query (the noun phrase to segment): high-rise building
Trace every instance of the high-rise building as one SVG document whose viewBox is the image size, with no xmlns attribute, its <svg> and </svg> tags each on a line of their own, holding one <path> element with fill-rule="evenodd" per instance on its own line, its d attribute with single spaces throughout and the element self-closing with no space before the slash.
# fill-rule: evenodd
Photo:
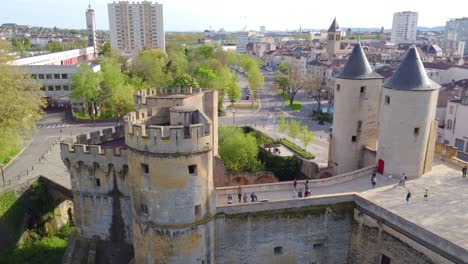
<svg viewBox="0 0 468 264">
<path fill-rule="evenodd" d="M 391 42 L 396 44 L 403 43 L 415 43 L 417 34 L 418 12 L 405 11 L 403 12 L 398 12 L 394 13 L 393 18 L 392 30 L 391 35 Z"/>
<path fill-rule="evenodd" d="M 260 33 L 263 34 L 266 32 L 266 27 L 264 26 L 260 26 Z"/>
<path fill-rule="evenodd" d="M 459 42 L 463 41 L 465 45 L 464 48 L 464 55 L 468 54 L 468 48 L 465 43 L 468 43 L 468 17 L 462 17 L 464 18 L 452 19 L 446 22 L 445 33 L 445 41 L 446 39 L 445 47 L 449 52 L 454 49 L 458 51 Z"/>
<path fill-rule="evenodd" d="M 86 11 L 86 19 L 88 38 L 88 47 L 92 47 L 94 48 L 94 52 L 97 53 L 96 31 L 95 15 L 94 10 L 94 9 L 91 8 L 91 5 L 89 5 L 87 10 Z"/>
<path fill-rule="evenodd" d="M 135 2 L 130 3 L 126 1 L 119 1 L 118 3 L 114 2 L 108 4 L 109 23 L 110 33 L 111 47 L 116 48 L 124 52 L 133 52 L 141 50 L 145 48 L 158 48 L 165 51 L 165 39 L 163 21 L 163 4 L 153 3 L 151 1 Z"/>
</svg>

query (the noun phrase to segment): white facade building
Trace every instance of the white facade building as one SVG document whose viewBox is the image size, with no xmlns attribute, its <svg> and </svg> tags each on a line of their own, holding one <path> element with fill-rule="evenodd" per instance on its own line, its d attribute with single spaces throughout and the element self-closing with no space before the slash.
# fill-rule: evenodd
<svg viewBox="0 0 468 264">
<path fill-rule="evenodd" d="M 400 12 L 394 13 L 393 18 L 392 30 L 391 35 L 391 42 L 396 44 L 403 43 L 415 43 L 417 34 L 418 12 L 403 11 L 405 12 Z"/>
<path fill-rule="evenodd" d="M 250 37 L 255 36 L 254 32 L 245 31 L 241 31 L 236 33 L 236 53 L 239 54 L 247 53 L 247 44 L 249 43 L 250 39 Z"/>
<path fill-rule="evenodd" d="M 468 161 L 468 95 L 468 91 L 466 88 L 461 94 L 461 99 L 448 102 L 445 120 L 444 135 L 444 144 L 456 147 L 458 150 L 458 158 L 463 160 Z"/>
<path fill-rule="evenodd" d="M 140 3 L 130 3 L 126 1 L 121 1 L 117 3 L 115 2 L 108 4 L 108 9 L 110 33 L 111 47 L 118 49 L 125 53 L 134 53 L 146 48 L 158 48 L 165 51 L 165 41 L 163 15 L 163 4 L 153 3 L 149 1 L 144 1 Z"/>
<path fill-rule="evenodd" d="M 86 11 L 86 19 L 88 39 L 88 47 L 92 47 L 94 48 L 94 52 L 97 53 L 96 31 L 95 14 L 94 9 L 92 9 L 90 5 Z"/>
</svg>

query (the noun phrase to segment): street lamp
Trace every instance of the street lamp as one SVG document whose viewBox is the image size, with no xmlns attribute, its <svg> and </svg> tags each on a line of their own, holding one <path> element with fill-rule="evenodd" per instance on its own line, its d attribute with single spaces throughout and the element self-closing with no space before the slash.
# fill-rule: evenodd
<svg viewBox="0 0 468 264">
<path fill-rule="evenodd" d="M 0 163 L 0 167 L 3 183 L 3 187 L 6 187 L 5 181 L 3 167 L 5 165 Z"/>
<path fill-rule="evenodd" d="M 233 126 L 235 126 L 235 116 L 236 110 L 232 110 L 233 118 Z"/>
</svg>

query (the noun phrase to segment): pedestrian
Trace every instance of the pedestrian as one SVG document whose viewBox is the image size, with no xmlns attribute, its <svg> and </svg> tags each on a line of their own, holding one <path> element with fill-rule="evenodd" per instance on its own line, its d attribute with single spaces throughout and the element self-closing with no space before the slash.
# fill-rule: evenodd
<svg viewBox="0 0 468 264">
<path fill-rule="evenodd" d="M 305 190 L 306 196 L 307 197 L 311 195 L 310 187 L 307 187 L 306 192 Z"/>
<path fill-rule="evenodd" d="M 446 155 L 446 148 L 444 147 L 441 152 L 441 157 L 442 155 L 441 160 L 444 161 L 445 161 Z"/>
<path fill-rule="evenodd" d="M 467 178 L 467 166 L 465 165 L 462 169 L 462 178 Z"/>
<path fill-rule="evenodd" d="M 405 185 L 407 178 L 406 174 L 404 172 L 403 174 L 399 184 L 401 186 L 405 186 Z"/>
<path fill-rule="evenodd" d="M 232 204 L 233 200 L 232 196 L 231 195 L 230 193 L 227 198 L 227 202 L 228 204 Z"/>
<path fill-rule="evenodd" d="M 244 194 L 243 197 L 243 202 L 246 203 L 248 202 L 248 199 L 247 194 Z"/>
<path fill-rule="evenodd" d="M 310 181 L 306 180 L 305 185 L 305 189 L 306 191 L 309 187 L 309 182 Z"/>
<path fill-rule="evenodd" d="M 371 178 L 372 189 L 373 188 L 375 188 L 376 184 L 376 177 L 374 174 Z"/>
<path fill-rule="evenodd" d="M 424 200 L 427 201 L 428 199 L 428 189 L 426 189 L 424 195 Z"/>
<path fill-rule="evenodd" d="M 298 180 L 294 179 L 293 186 L 294 189 L 296 189 L 297 185 L 297 181 Z"/>
<path fill-rule="evenodd" d="M 239 203 L 241 203 L 242 195 L 242 190 L 240 186 L 238 186 L 238 197 Z"/>
<path fill-rule="evenodd" d="M 408 204 L 410 202 L 411 192 L 408 190 L 406 197 L 406 203 Z"/>
<path fill-rule="evenodd" d="M 251 195 L 250 194 L 251 200 L 252 202 L 256 202 L 257 201 L 257 197 L 254 193 L 253 191 Z"/>
</svg>

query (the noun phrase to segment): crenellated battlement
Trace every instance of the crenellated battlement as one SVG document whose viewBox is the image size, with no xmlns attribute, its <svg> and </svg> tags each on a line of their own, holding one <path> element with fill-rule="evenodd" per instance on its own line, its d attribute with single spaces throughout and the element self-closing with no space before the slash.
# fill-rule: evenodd
<svg viewBox="0 0 468 264">
<path fill-rule="evenodd" d="M 119 165 L 126 164 L 127 162 L 127 150 L 124 141 L 124 137 L 125 135 L 123 126 L 116 126 L 114 131 L 110 128 L 99 131 L 92 132 L 88 135 L 86 134 L 79 135 L 74 138 L 69 138 L 65 139 L 60 142 L 61 156 L 64 161 L 67 159 L 72 163 L 82 162 L 89 165 L 96 162 L 105 166 L 110 163 L 119 163 Z"/>
<path fill-rule="evenodd" d="M 147 97 L 161 97 L 166 96 L 185 95 L 185 96 L 189 95 L 198 94 L 203 92 L 203 88 L 181 87 L 171 87 L 173 88 L 166 87 L 165 87 L 157 89 L 151 88 L 138 91 L 134 94 L 134 97 L 136 105 L 146 105 L 147 103 Z"/>
</svg>

